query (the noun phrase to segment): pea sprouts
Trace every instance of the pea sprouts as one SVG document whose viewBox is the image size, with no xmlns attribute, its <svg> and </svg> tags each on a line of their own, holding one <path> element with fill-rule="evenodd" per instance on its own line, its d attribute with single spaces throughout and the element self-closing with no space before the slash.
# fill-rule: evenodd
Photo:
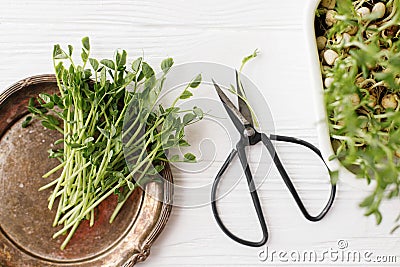
<svg viewBox="0 0 400 267">
<path fill-rule="evenodd" d="M 39 190 L 52 189 L 48 201 L 48 209 L 58 208 L 52 226 L 63 226 L 52 236 L 56 238 L 67 233 L 60 249 L 65 248 L 83 219 L 89 220 L 92 227 L 95 222 L 95 212 L 100 203 L 112 195 L 118 195 L 118 202 L 110 219 L 110 223 L 114 221 L 118 213 L 136 188 L 152 181 L 160 182 L 159 175 L 168 161 L 178 161 L 195 162 L 196 158 L 192 153 L 186 153 L 181 160 L 180 155 L 173 155 L 168 159 L 165 152 L 170 148 L 189 145 L 185 138 L 185 127 L 202 119 L 204 115 L 201 109 L 197 107 L 187 110 L 181 110 L 176 106 L 177 102 L 192 96 L 191 90 L 197 88 L 202 80 L 201 73 L 192 79 L 170 107 L 156 106 L 157 101 L 167 74 L 174 62 L 172 58 L 164 59 L 161 64 L 161 75 L 157 78 L 154 69 L 140 57 L 134 60 L 128 68 L 126 50 L 117 51 L 113 60 L 109 59 L 97 60 L 90 57 L 90 40 L 86 37 L 82 39 L 81 65 L 76 64 L 72 58 L 73 47 L 69 45 L 68 50 L 64 50 L 58 45 L 54 45 L 53 60 L 59 93 L 51 95 L 44 93 L 29 101 L 28 109 L 33 115 L 24 120 L 23 127 L 27 127 L 34 117 L 40 119 L 43 126 L 60 132 L 63 136 L 55 145 L 63 144 L 62 149 L 49 149 L 49 157 L 59 159 L 60 164 L 45 174 L 42 178 L 48 178 L 61 171 L 61 174 Z"/>
<path fill-rule="evenodd" d="M 367 183 L 374 181 L 375 185 L 374 191 L 359 204 L 366 210 L 365 216 L 374 215 L 378 225 L 383 218 L 379 208 L 381 203 L 385 199 L 399 197 L 399 192 L 400 123 L 399 100 L 400 78 L 400 0 L 322 0 L 318 8 L 316 14 L 315 26 L 318 50 L 320 51 L 321 70 L 324 80 L 326 109 L 328 113 L 331 138 L 335 154 L 332 158 L 338 158 L 347 168 L 356 173 L 358 177 L 366 179 Z"/>
</svg>

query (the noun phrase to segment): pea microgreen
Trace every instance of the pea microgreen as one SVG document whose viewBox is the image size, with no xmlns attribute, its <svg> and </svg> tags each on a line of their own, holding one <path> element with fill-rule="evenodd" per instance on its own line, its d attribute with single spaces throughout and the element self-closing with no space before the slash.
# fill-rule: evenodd
<svg viewBox="0 0 400 267">
<path fill-rule="evenodd" d="M 73 47 L 69 45 L 66 52 L 59 45 L 55 45 L 53 52 L 53 63 L 60 94 L 53 95 L 42 93 L 35 99 L 30 100 L 27 109 L 33 114 L 27 117 L 22 126 L 26 128 L 35 117 L 41 120 L 42 125 L 48 129 L 60 131 L 64 137 L 53 144 L 63 144 L 63 149 L 49 149 L 49 157 L 59 159 L 62 163 L 42 176 L 46 178 L 61 170 L 61 174 L 39 190 L 52 189 L 47 208 L 52 209 L 58 199 L 57 211 L 52 226 L 64 225 L 52 236 L 55 238 L 64 234 L 68 234 L 60 248 L 65 248 L 83 219 L 89 220 L 91 227 L 95 222 L 95 209 L 100 203 L 113 194 L 118 195 L 118 203 L 110 219 L 111 224 L 129 196 L 138 186 L 142 186 L 151 181 L 157 181 L 158 173 L 162 172 L 168 159 L 165 152 L 170 148 L 190 145 L 185 139 L 184 129 L 188 125 L 202 119 L 204 115 L 199 106 L 182 112 L 176 105 L 180 99 L 187 99 L 193 95 L 190 90 L 198 87 L 201 82 L 201 75 L 196 76 L 169 107 L 156 106 L 166 76 L 174 62 L 170 57 L 161 62 L 162 75 L 157 79 L 154 70 L 141 56 L 127 65 L 127 51 L 116 51 L 114 59 L 95 59 L 90 57 L 90 47 L 89 37 L 82 38 L 81 66 L 72 61 Z M 196 157 L 188 152 L 184 157 L 185 162 L 196 162 Z M 124 129 L 125 119 L 131 122 L 129 129 Z M 170 161 L 179 160 L 179 155 L 174 155 Z M 134 88 L 133 91 L 127 90 L 128 86 Z"/>
<path fill-rule="evenodd" d="M 375 190 L 359 204 L 365 211 L 365 216 L 374 215 L 378 225 L 382 220 L 380 205 L 384 199 L 399 197 L 400 173 L 399 161 L 400 153 L 400 114 L 399 110 L 400 68 L 400 0 L 338 0 L 336 1 L 321 1 L 316 13 L 315 21 L 315 27 L 317 38 L 317 46 L 320 51 L 321 69 L 324 80 L 325 90 L 325 102 L 329 120 L 330 133 L 335 154 L 332 158 L 337 158 L 349 169 L 368 182 L 375 181 Z"/>
</svg>

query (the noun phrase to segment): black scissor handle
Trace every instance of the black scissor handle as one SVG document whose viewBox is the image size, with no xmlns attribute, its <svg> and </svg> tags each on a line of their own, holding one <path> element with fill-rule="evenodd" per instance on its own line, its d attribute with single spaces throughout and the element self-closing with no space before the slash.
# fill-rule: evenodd
<svg viewBox="0 0 400 267">
<path fill-rule="evenodd" d="M 224 163 L 217 175 L 212 186 L 211 195 L 211 203 L 213 214 L 218 225 L 225 234 L 233 240 L 241 244 L 248 246 L 254 247 L 258 247 L 262 246 L 267 242 L 268 238 L 268 232 L 267 227 L 261 206 L 257 192 L 255 187 L 253 178 L 248 164 L 247 159 L 245 152 L 245 146 L 240 144 L 240 141 L 237 146 L 237 150 L 233 149 Z M 230 231 L 227 228 L 222 221 L 219 215 L 216 204 L 216 192 L 219 184 L 221 180 L 223 174 L 236 155 L 238 155 L 245 173 L 248 185 L 254 206 L 259 220 L 263 235 L 261 240 L 256 242 L 243 239 L 235 235 Z"/>
<path fill-rule="evenodd" d="M 242 138 L 237 145 L 237 150 L 233 149 L 224 163 L 217 175 L 212 186 L 211 195 L 211 203 L 213 214 L 217 223 L 221 229 L 228 237 L 241 244 L 253 247 L 259 247 L 265 244 L 268 239 L 268 232 L 267 227 L 259 199 L 252 175 L 248 164 L 245 152 L 245 145 Z M 257 242 L 245 240 L 233 234 L 223 223 L 219 215 L 216 204 L 216 192 L 222 176 L 236 155 L 238 155 L 243 169 L 245 173 L 249 189 L 262 231 L 263 236 L 261 240 Z M 269 137 L 263 133 L 256 133 L 253 141 L 256 143 L 261 140 L 272 158 L 281 176 L 299 208 L 306 219 L 310 221 L 319 221 L 327 214 L 333 203 L 336 192 L 336 185 L 332 184 L 329 200 L 321 212 L 316 217 L 309 214 L 296 190 L 279 158 L 271 140 L 277 141 L 288 142 L 304 146 L 316 153 L 330 173 L 329 168 L 323 158 L 318 148 L 303 140 L 296 138 L 286 136 L 272 135 Z"/>
<path fill-rule="evenodd" d="M 271 134 L 270 137 L 261 132 L 261 140 L 269 152 L 274 161 L 277 168 L 287 187 L 295 200 L 295 201 L 305 218 L 310 221 L 318 221 L 322 219 L 327 213 L 331 207 L 333 203 L 335 197 L 336 191 L 336 185 L 334 184 L 331 185 L 331 191 L 330 196 L 327 203 L 323 209 L 318 215 L 314 216 L 310 215 L 304 205 L 283 165 L 282 164 L 272 143 L 271 140 L 286 142 L 288 142 L 296 144 L 301 145 L 313 151 L 321 159 L 325 166 L 328 170 L 330 172 L 329 168 L 323 158 L 320 150 L 310 143 L 300 139 L 286 136 L 274 135 Z"/>
</svg>

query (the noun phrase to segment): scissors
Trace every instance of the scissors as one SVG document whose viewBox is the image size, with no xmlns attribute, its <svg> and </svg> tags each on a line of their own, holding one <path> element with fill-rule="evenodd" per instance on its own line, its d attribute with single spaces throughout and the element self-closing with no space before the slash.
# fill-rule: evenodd
<svg viewBox="0 0 400 267">
<path fill-rule="evenodd" d="M 247 160 L 245 148 L 256 144 L 262 142 L 268 151 L 284 182 L 294 199 L 301 212 L 307 220 L 315 222 L 321 220 L 328 212 L 334 202 L 336 191 L 336 184 L 331 184 L 330 196 L 325 207 L 318 215 L 312 216 L 306 209 L 289 176 L 280 160 L 272 142 L 273 141 L 287 142 L 303 146 L 309 149 L 316 154 L 320 158 L 330 174 L 331 173 L 318 148 L 311 144 L 303 140 L 293 137 L 270 134 L 270 135 L 257 131 L 253 125 L 253 120 L 251 111 L 245 101 L 245 93 L 242 85 L 240 81 L 238 72 L 236 70 L 236 93 L 238 97 L 238 109 L 234 105 L 221 89 L 217 83 L 213 80 L 215 89 L 222 103 L 232 122 L 240 135 L 240 139 L 236 145 L 236 148 L 232 150 L 214 180 L 211 192 L 211 203 L 213 214 L 217 223 L 223 232 L 234 241 L 247 246 L 255 247 L 259 247 L 265 244 L 268 239 L 268 230 L 251 171 Z M 245 174 L 252 200 L 263 234 L 261 241 L 251 241 L 240 238 L 227 229 L 219 215 L 216 203 L 216 195 L 218 186 L 225 171 L 236 156 L 238 156 Z"/>
</svg>

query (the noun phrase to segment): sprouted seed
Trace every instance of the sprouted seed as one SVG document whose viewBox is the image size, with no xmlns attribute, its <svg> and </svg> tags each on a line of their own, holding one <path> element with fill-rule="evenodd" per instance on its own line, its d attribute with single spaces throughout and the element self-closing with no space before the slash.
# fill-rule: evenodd
<svg viewBox="0 0 400 267">
<path fill-rule="evenodd" d="M 336 154 L 331 158 L 338 158 L 347 168 L 356 173 L 358 177 L 366 179 L 367 184 L 374 180 L 374 191 L 359 204 L 365 210 L 365 215 L 375 215 L 377 224 L 381 223 L 382 217 L 380 206 L 384 199 L 399 198 L 400 175 L 399 155 L 400 147 L 400 115 L 399 108 L 400 72 L 400 0 L 339 0 L 332 6 L 328 0 L 321 2 L 317 10 L 315 18 L 315 30 L 317 38 L 317 44 L 320 51 L 321 70 L 324 81 L 325 102 L 329 120 L 331 139 Z M 322 37 L 326 38 L 327 42 L 322 42 Z"/>
</svg>

